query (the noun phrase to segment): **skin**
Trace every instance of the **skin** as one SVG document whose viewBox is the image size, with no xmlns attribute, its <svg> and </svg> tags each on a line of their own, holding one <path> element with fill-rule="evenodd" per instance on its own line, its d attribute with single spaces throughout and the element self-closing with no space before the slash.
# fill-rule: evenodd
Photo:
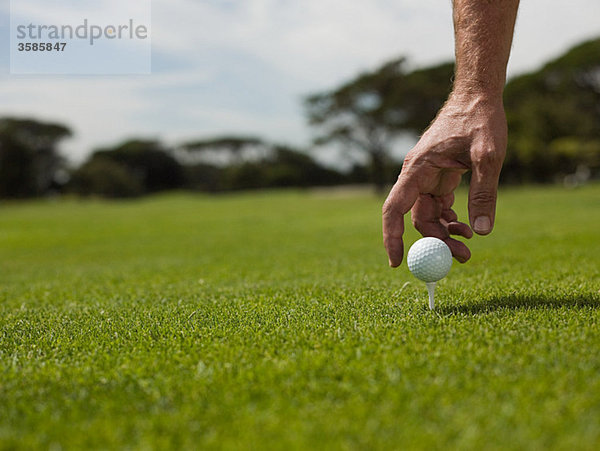
<svg viewBox="0 0 600 451">
<path fill-rule="evenodd" d="M 498 180 L 506 151 L 507 129 L 502 94 L 506 79 L 506 72 L 519 0 L 455 0 L 453 12 L 455 36 L 456 70 L 452 93 L 430 126 L 413 149 L 407 154 L 400 174 L 383 206 L 383 238 L 391 267 L 399 267 L 403 258 L 404 215 L 410 211 L 414 227 L 424 236 L 435 236 L 446 242 L 455 258 L 463 264 L 472 256 L 466 244 L 451 237 L 453 235 L 471 239 L 473 232 L 485 236 L 493 230 Z M 462 175 L 472 170 L 468 205 L 470 226 L 459 221 L 453 209 L 454 191 L 459 185 Z"/>
</svg>

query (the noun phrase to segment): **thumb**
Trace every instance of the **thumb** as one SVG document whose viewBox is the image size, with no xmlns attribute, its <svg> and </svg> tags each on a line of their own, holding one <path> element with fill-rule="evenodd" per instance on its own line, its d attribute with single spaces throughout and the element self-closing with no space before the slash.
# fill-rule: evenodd
<svg viewBox="0 0 600 451">
<path fill-rule="evenodd" d="M 488 235 L 492 230 L 494 225 L 497 195 L 497 189 L 501 166 L 501 160 L 498 165 L 490 157 L 473 163 L 469 194 L 469 200 L 468 204 L 470 224 L 473 230 L 480 235 Z"/>
</svg>

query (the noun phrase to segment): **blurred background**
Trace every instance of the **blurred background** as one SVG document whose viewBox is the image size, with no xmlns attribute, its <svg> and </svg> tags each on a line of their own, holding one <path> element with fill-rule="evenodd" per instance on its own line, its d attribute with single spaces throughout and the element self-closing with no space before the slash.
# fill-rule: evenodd
<svg viewBox="0 0 600 451">
<path fill-rule="evenodd" d="M 335 0 L 243 0 L 153 0 L 152 5 L 152 74 L 147 76 L 10 76 L 7 50 L 0 55 L 0 198 L 21 198 L 63 195 L 97 196 L 114 198 L 139 196 L 165 190 L 187 190 L 211 192 L 280 187 L 370 185 L 382 193 L 396 177 L 404 156 L 433 118 L 449 92 L 453 71 L 453 38 L 450 0 L 376 0 L 364 3 Z M 509 146 L 501 180 L 503 184 L 558 183 L 574 187 L 600 177 L 600 3 L 595 0 L 556 2 L 530 0 L 521 5 L 510 64 L 505 99 L 509 128 Z M 9 1 L 2 0 L 0 14 L 1 35 L 7 49 L 9 42 Z M 64 9 L 69 2 L 56 0 L 51 7 Z"/>
</svg>

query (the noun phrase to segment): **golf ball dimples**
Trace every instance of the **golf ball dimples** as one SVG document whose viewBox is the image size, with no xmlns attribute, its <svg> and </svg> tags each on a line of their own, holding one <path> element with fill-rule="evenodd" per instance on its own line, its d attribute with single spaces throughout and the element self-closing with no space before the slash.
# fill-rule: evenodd
<svg viewBox="0 0 600 451">
<path fill-rule="evenodd" d="M 415 242 L 410 249 L 407 256 L 407 262 L 409 269 L 414 276 L 423 281 L 428 282 L 435 282 L 440 280 L 448 274 L 452 264 L 452 256 L 449 248 L 441 239 L 430 237 L 426 237 Z"/>
</svg>

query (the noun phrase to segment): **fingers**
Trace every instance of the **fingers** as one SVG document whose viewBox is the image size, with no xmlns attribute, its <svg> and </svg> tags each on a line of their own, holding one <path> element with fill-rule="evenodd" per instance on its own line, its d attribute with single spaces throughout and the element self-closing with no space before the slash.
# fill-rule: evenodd
<svg viewBox="0 0 600 451">
<path fill-rule="evenodd" d="M 471 253 L 468 247 L 462 242 L 452 238 L 449 238 L 442 240 L 447 244 L 450 249 L 453 256 L 460 263 L 464 263 L 468 261 L 471 257 Z"/>
<path fill-rule="evenodd" d="M 502 163 L 501 159 L 495 158 L 494 152 L 479 152 L 480 157 L 472 161 L 472 176 L 470 184 L 468 209 L 470 223 L 474 231 L 481 235 L 489 234 L 493 228 L 495 217 L 498 181 Z"/>
<path fill-rule="evenodd" d="M 455 212 L 451 208 L 454 203 L 455 197 L 453 192 L 445 195 L 440 198 L 441 202 L 441 218 L 448 223 L 456 221 L 458 218 Z"/>
<path fill-rule="evenodd" d="M 453 192 L 452 192 L 440 198 L 442 207 L 441 216 L 441 221 L 451 235 L 458 235 L 469 239 L 474 235 L 471 229 L 468 225 L 458 221 L 458 216 L 451 207 L 453 205 L 455 197 Z"/>
<path fill-rule="evenodd" d="M 411 212 L 414 227 L 424 236 L 430 236 L 438 238 L 444 241 L 450 249 L 453 255 L 459 262 L 464 263 L 470 258 L 471 254 L 467 246 L 463 243 L 455 239 L 450 238 L 450 234 L 463 236 L 469 238 L 473 235 L 468 225 L 456 221 L 455 219 L 451 222 L 444 224 L 441 217 L 443 211 L 447 217 L 455 218 L 456 214 L 449 208 L 444 210 L 444 207 L 448 205 L 447 199 L 424 194 L 420 195 Z"/>
<path fill-rule="evenodd" d="M 420 194 L 411 212 L 412 221 L 415 228 L 424 236 L 432 236 L 443 240 L 449 237 L 448 230 L 440 221 L 442 206 L 440 198 L 427 194 Z"/>
<path fill-rule="evenodd" d="M 382 223 L 384 244 L 389 260 L 390 267 L 396 267 L 401 264 L 403 257 L 403 244 L 402 237 L 404 230 L 404 216 L 412 207 L 418 196 L 418 184 L 410 180 L 411 176 L 405 173 L 401 173 L 398 180 L 391 191 L 383 206 L 382 213 Z"/>
<path fill-rule="evenodd" d="M 451 235 L 456 235 L 461 236 L 468 239 L 472 238 L 473 233 L 470 227 L 466 224 L 456 221 L 457 222 L 452 222 L 447 225 L 448 230 Z"/>
</svg>

